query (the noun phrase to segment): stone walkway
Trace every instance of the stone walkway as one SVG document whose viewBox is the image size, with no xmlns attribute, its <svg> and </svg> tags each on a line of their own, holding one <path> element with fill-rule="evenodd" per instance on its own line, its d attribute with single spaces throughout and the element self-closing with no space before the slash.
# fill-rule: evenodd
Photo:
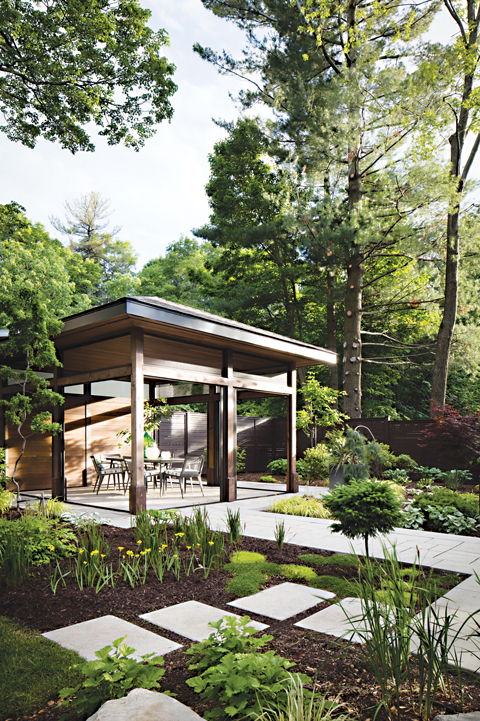
<svg viewBox="0 0 480 721">
<path fill-rule="evenodd" d="M 395 544 L 399 560 L 406 563 L 413 563 L 416 559 L 423 565 L 447 571 L 464 574 L 470 576 L 435 604 L 438 609 L 446 606 L 451 611 L 456 612 L 461 622 L 470 612 L 480 610 L 480 584 L 476 581 L 475 572 L 480 576 L 480 538 L 476 538 L 404 529 L 397 529 L 388 535 L 370 541 L 370 552 L 373 557 L 383 558 L 382 543 Z M 287 542 L 315 549 L 346 553 L 357 552 L 362 554 L 364 549 L 362 541 L 351 542 L 343 536 L 330 530 L 331 521 L 326 520 L 273 514 L 267 512 L 273 498 L 260 497 L 243 499 L 230 503 L 215 503 L 207 506 L 212 527 L 223 531 L 227 530 L 225 522 L 227 507 L 240 510 L 241 520 L 245 527 L 244 535 L 274 541 L 276 524 L 280 519 L 285 521 Z M 463 651 L 462 665 L 470 670 L 480 671 L 480 654 L 475 643 L 480 644 L 480 636 L 476 630 L 476 642 L 471 638 L 463 638 L 457 649 Z M 113 525 L 125 528 L 130 527 L 130 515 L 96 509 L 102 517 L 108 516 Z M 327 492 L 326 488 L 310 487 L 301 487 L 299 492 L 320 496 Z M 476 628 L 474 624 L 461 635 L 470 636 Z M 192 507 L 179 509 L 182 514 L 191 515 Z M 72 506 L 72 512 L 79 512 L 79 508 Z M 285 493 L 280 498 L 288 498 Z"/>
</svg>

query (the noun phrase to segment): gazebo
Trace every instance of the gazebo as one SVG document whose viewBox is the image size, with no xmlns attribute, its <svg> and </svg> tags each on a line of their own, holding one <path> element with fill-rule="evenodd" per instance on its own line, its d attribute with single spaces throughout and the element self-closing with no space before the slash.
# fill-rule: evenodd
<svg viewBox="0 0 480 721">
<path fill-rule="evenodd" d="M 131 296 L 65 318 L 62 331 L 54 340 L 62 367 L 54 369 L 50 385 L 60 392 L 76 387 L 76 405 L 83 407 L 85 438 L 84 458 L 87 463 L 87 423 L 92 383 L 109 380 L 128 381 L 130 385 L 132 479 L 129 491 L 129 509 L 132 514 L 146 507 L 146 490 L 143 477 L 144 449 L 143 409 L 146 384 L 150 400 L 156 399 L 156 387 L 171 383 L 200 384 L 201 393 L 183 399 L 177 396 L 167 401 L 173 403 L 207 403 L 207 483 L 220 486 L 220 501 L 233 501 L 236 497 L 236 429 L 237 399 L 282 395 L 287 397 L 287 491 L 294 492 L 299 488 L 296 470 L 296 368 L 337 362 L 333 352 L 267 331 L 154 297 L 137 297 Z M 52 439 L 52 497 L 63 497 L 65 469 L 65 434 L 60 434 Z M 54 420 L 64 422 L 65 407 L 59 406 L 53 410 Z"/>
</svg>

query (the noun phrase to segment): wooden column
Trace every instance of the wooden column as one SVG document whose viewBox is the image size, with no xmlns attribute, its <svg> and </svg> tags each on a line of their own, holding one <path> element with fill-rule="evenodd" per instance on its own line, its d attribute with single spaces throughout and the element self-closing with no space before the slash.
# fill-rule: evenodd
<svg viewBox="0 0 480 721">
<path fill-rule="evenodd" d="M 236 500 L 236 462 L 237 428 L 236 391 L 233 385 L 232 351 L 226 349 L 223 353 L 223 362 L 222 375 L 230 380 L 228 386 L 222 386 L 220 390 L 220 433 L 222 437 L 221 451 L 222 459 L 221 458 L 220 501 L 229 502 Z"/>
<path fill-rule="evenodd" d="M 207 412 L 207 485 L 211 486 L 215 486 L 215 405 L 215 386 L 209 385 L 209 392 Z"/>
<path fill-rule="evenodd" d="M 64 467 L 64 420 L 65 416 L 64 409 L 64 405 L 55 405 L 52 410 L 52 418 L 53 422 L 62 424 L 62 431 L 52 436 L 52 486 L 51 490 L 52 498 L 56 498 L 63 501 L 65 494 Z M 55 367 L 52 385 L 55 392 L 59 391 L 58 383 L 59 373 L 58 367 Z"/>
<path fill-rule="evenodd" d="M 296 471 L 296 382 L 296 367 L 292 364 L 289 369 L 287 376 L 287 385 L 291 388 L 291 392 L 287 397 L 287 491 L 293 493 L 298 492 L 298 474 Z"/>
<path fill-rule="evenodd" d="M 143 354 L 143 331 L 137 327 L 131 330 L 131 431 L 132 477 L 129 492 L 129 507 L 130 513 L 135 515 L 137 511 L 146 509 L 146 488 L 144 480 L 144 434 L 143 411 L 144 401 Z"/>
<path fill-rule="evenodd" d="M 89 475 L 93 472 L 92 463 L 90 457 L 91 415 L 91 410 L 90 406 L 91 402 L 91 383 L 86 383 L 84 386 L 84 413 L 85 431 L 84 435 L 85 451 L 85 467 L 82 476 L 82 486 L 88 486 Z"/>
<path fill-rule="evenodd" d="M 6 428 L 5 419 L 4 406 L 0 404 L 0 448 L 5 448 L 6 452 Z M 4 399 L 3 398 L 3 389 L 5 385 L 6 387 L 7 382 L 0 378 L 0 400 Z"/>
</svg>

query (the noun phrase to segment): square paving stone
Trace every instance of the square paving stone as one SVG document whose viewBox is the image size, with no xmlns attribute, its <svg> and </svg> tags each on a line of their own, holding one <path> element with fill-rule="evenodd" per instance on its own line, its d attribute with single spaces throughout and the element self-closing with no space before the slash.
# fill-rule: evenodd
<svg viewBox="0 0 480 721">
<path fill-rule="evenodd" d="M 44 633 L 42 635 L 66 648 L 76 651 L 88 661 L 97 659 L 94 653 L 121 637 L 126 636 L 124 642 L 135 649 L 136 653 L 130 656 L 138 661 L 142 655 L 150 653 L 162 655 L 182 647 L 180 645 L 170 640 L 111 615 L 107 615 L 102 617 L 86 621 L 81 623 Z"/>
<path fill-rule="evenodd" d="M 208 623 L 216 622 L 226 616 L 240 617 L 220 609 L 195 601 L 188 601 L 142 615 L 141 618 L 186 638 L 196 641 L 202 641 L 209 637 L 214 630 Z M 249 623 L 259 631 L 268 628 L 268 626 L 255 621 Z"/>
<path fill-rule="evenodd" d="M 320 611 L 305 619 L 294 624 L 295 626 L 338 637 L 342 637 L 358 643 L 362 643 L 361 637 L 355 633 L 346 615 L 353 619 L 361 614 L 361 601 L 357 598 L 345 598 L 338 604 L 333 605 Z"/>
<path fill-rule="evenodd" d="M 228 605 L 253 613 L 278 620 L 283 620 L 303 612 L 324 601 L 336 597 L 333 593 L 290 582 L 285 582 L 250 596 L 241 598 L 228 603 Z"/>
</svg>

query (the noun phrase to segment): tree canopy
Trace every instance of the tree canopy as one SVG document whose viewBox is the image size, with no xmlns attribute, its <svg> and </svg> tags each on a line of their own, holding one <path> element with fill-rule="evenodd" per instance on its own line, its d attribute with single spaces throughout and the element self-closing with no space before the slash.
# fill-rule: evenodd
<svg viewBox="0 0 480 721">
<path fill-rule="evenodd" d="M 176 67 L 159 53 L 168 42 L 168 35 L 164 30 L 152 31 L 147 25 L 151 13 L 135 0 L 44 0 L 40 3 L 33 0 L 0 0 L 0 110 L 5 120 L 0 129 L 9 139 L 33 148 L 40 137 L 59 142 L 62 147 L 74 153 L 80 150 L 94 151 L 94 145 L 85 126 L 92 121 L 111 145 L 121 143 L 138 150 L 155 131 L 155 125 L 172 117 L 173 110 L 169 99 L 177 89 L 171 77 Z"/>
</svg>

